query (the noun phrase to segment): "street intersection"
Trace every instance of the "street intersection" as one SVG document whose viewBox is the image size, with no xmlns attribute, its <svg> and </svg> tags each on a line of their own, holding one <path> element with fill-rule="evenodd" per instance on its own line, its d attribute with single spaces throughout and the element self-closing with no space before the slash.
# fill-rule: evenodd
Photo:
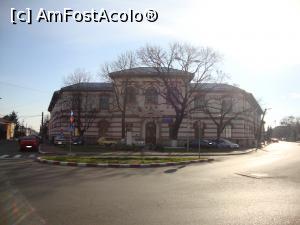
<svg viewBox="0 0 300 225">
<path fill-rule="evenodd" d="M 210 163 L 171 167 L 134 169 L 118 168 L 83 168 L 41 164 L 27 158 L 15 160 L 0 160 L 0 199 L 1 215 L 0 224 L 24 224 L 75 225 L 120 224 L 124 225 L 141 224 L 151 225 L 158 224 L 170 225 L 179 224 L 203 224 L 207 225 L 230 224 L 252 224 L 269 225 L 300 224 L 300 143 L 281 142 L 272 144 L 261 150 L 244 155 L 214 157 L 214 161 Z"/>
</svg>

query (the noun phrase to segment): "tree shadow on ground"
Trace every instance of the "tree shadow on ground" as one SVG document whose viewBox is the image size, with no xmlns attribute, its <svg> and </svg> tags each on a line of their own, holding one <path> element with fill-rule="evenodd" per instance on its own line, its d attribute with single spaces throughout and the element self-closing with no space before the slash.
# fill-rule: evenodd
<svg viewBox="0 0 300 225">
<path fill-rule="evenodd" d="M 183 165 L 181 166 L 180 166 L 176 168 L 168 169 L 163 172 L 165 173 L 174 173 L 178 171 L 178 170 L 183 168 L 187 166 Z"/>
</svg>

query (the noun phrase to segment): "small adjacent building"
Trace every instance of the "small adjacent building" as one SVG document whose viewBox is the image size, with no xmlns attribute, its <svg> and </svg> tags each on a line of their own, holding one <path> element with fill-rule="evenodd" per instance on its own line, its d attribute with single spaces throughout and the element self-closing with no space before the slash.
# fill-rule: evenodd
<svg viewBox="0 0 300 225">
<path fill-rule="evenodd" d="M 126 132 L 130 134 L 134 140 L 142 140 L 149 144 L 160 144 L 169 145 L 171 140 L 170 135 L 175 116 L 174 107 L 171 106 L 167 99 L 160 94 L 164 88 L 159 75 L 153 68 L 147 67 L 140 67 L 120 72 L 115 72 L 110 74 L 114 79 L 115 84 L 109 83 L 80 83 L 64 87 L 54 92 L 48 110 L 50 112 L 49 131 L 49 136 L 51 140 L 57 135 L 63 133 L 67 136 L 72 132 L 78 135 L 78 130 L 75 125 L 74 130 L 70 124 L 70 113 L 73 112 L 75 120 L 80 120 L 85 128 L 84 136 L 87 142 L 95 143 L 99 137 L 107 137 L 117 139 L 121 139 L 122 127 L 122 113 L 116 107 L 118 101 L 116 93 L 120 95 L 127 94 L 126 114 L 125 118 Z M 183 88 L 190 88 L 193 90 L 189 112 L 182 121 L 179 131 L 178 136 L 179 145 L 183 145 L 189 140 L 201 138 L 205 138 L 212 139 L 217 137 L 218 123 L 221 119 L 227 120 L 226 126 L 223 127 L 221 137 L 229 139 L 243 146 L 251 146 L 255 144 L 256 137 L 261 117 L 262 112 L 261 108 L 252 94 L 232 85 L 211 83 L 203 84 L 196 88 L 192 88 L 195 84 L 191 81 L 187 87 L 180 87 L 181 83 L 178 83 L 178 96 Z M 192 76 L 177 70 L 173 70 L 168 75 L 172 80 L 172 76 Z M 82 106 L 80 112 L 74 109 L 74 96 L 80 95 L 81 99 L 76 101 Z M 211 109 L 210 113 L 203 107 L 209 103 Z M 124 88 L 124 83 L 126 83 L 126 91 Z M 223 114 L 225 109 L 228 114 Z"/>
<path fill-rule="evenodd" d="M 14 138 L 15 123 L 12 122 L 8 120 L 1 118 L 0 119 L 0 128 L 1 134 L 0 139 L 4 139 L 9 140 Z"/>
</svg>

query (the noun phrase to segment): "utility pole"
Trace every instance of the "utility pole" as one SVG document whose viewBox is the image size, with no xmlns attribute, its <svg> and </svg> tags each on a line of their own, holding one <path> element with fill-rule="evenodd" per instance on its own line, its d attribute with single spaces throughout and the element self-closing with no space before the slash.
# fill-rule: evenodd
<svg viewBox="0 0 300 225">
<path fill-rule="evenodd" d="M 189 138 L 190 130 L 190 117 L 189 119 L 190 115 L 189 108 L 189 103 L 187 106 L 187 126 L 188 130 L 187 137 L 187 151 L 189 152 L 190 147 L 189 145 L 190 143 L 188 142 L 190 142 Z M 188 85 L 187 90 L 189 93 L 189 87 Z"/>
<path fill-rule="evenodd" d="M 43 126 L 44 114 L 42 111 L 42 117 L 41 124 L 43 128 Z"/>
<path fill-rule="evenodd" d="M 44 119 L 44 115 L 42 111 L 41 127 L 40 132 L 40 134 L 43 141 L 44 139 L 44 134 L 43 132 L 44 128 L 43 130 L 44 122 L 43 124 Z"/>
<path fill-rule="evenodd" d="M 70 137 L 69 150 L 69 154 L 71 154 L 72 150 L 72 135 L 74 128 L 74 115 L 73 110 L 71 110 L 70 115 L 70 129 L 69 127 L 70 131 Z"/>
</svg>

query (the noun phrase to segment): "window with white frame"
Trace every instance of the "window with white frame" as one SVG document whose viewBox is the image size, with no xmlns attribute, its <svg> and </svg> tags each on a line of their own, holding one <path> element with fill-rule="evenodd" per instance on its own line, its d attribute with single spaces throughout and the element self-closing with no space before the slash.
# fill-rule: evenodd
<svg viewBox="0 0 300 225">
<path fill-rule="evenodd" d="M 232 136 L 232 125 L 226 125 L 223 131 L 223 136 L 226 138 L 231 138 Z"/>
</svg>

